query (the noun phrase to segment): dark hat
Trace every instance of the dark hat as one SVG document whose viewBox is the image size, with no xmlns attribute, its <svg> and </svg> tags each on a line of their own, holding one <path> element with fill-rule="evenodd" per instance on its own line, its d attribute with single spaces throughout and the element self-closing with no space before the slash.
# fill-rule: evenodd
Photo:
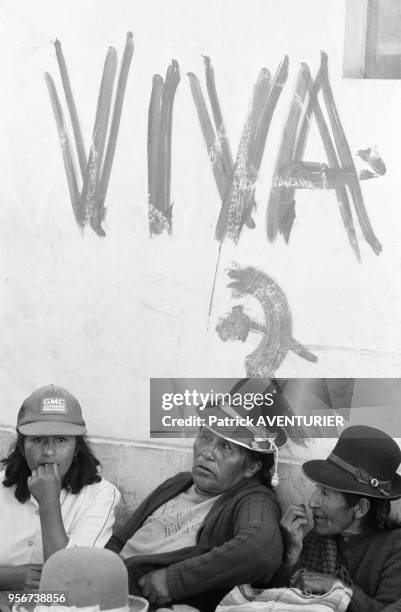
<svg viewBox="0 0 401 612">
<path fill-rule="evenodd" d="M 86 432 L 86 428 L 79 402 L 72 394 L 65 389 L 54 385 L 47 385 L 36 390 L 25 399 L 18 413 L 17 426 L 17 431 L 25 435 L 84 435 Z"/>
<path fill-rule="evenodd" d="M 269 429 L 263 422 L 265 414 L 262 406 L 258 405 L 249 410 L 246 407 L 246 399 L 255 394 L 264 395 L 266 390 L 266 382 L 254 379 L 240 379 L 225 396 L 231 400 L 216 404 L 210 403 L 203 409 L 198 409 L 198 413 L 204 421 L 206 427 L 220 437 L 253 451 L 264 453 L 272 453 L 286 443 L 287 437 L 283 429 L 279 427 Z"/>
<path fill-rule="evenodd" d="M 308 478 L 321 485 L 342 492 L 358 494 L 363 496 L 382 499 L 395 499 L 401 497 L 401 476 L 396 473 L 401 461 L 401 452 L 396 442 L 383 431 L 366 426 L 359 425 L 349 427 L 342 432 L 333 451 L 326 460 L 311 460 L 303 464 L 303 471 Z"/>
</svg>

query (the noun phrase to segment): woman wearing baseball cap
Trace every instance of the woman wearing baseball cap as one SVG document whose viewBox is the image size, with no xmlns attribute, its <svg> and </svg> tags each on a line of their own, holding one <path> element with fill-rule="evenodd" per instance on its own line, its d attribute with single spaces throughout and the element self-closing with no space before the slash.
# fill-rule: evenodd
<svg viewBox="0 0 401 612">
<path fill-rule="evenodd" d="M 114 521 L 114 510 L 120 499 L 119 491 L 98 473 L 99 462 L 85 440 L 86 428 L 79 403 L 73 395 L 61 387 L 50 385 L 35 390 L 23 403 L 18 414 L 16 444 L 4 462 L 5 469 L 0 475 L 0 590 L 30 590 L 38 588 L 43 561 L 58 550 L 74 546 L 104 546 L 111 534 Z"/>
<path fill-rule="evenodd" d="M 280 573 L 282 582 L 298 587 L 308 593 L 326 593 L 339 580 L 353 591 L 348 611 L 353 612 L 382 610 L 401 598 L 401 530 L 389 522 L 390 501 L 401 497 L 401 477 L 396 473 L 401 461 L 401 452 L 395 441 L 383 431 L 366 426 L 352 426 L 342 432 L 334 449 L 326 460 L 314 460 L 304 463 L 303 470 L 306 476 L 316 484 L 315 490 L 309 502 L 309 507 L 312 512 L 313 529 L 306 535 L 309 521 L 304 504 L 289 507 L 281 522 L 286 542 L 285 565 Z"/>
</svg>

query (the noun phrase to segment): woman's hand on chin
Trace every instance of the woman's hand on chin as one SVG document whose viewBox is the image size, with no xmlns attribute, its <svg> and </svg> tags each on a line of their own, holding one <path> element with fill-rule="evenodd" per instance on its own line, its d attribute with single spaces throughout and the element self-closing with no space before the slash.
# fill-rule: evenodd
<svg viewBox="0 0 401 612">
<path fill-rule="evenodd" d="M 303 541 L 308 528 L 308 519 L 305 507 L 303 504 L 290 506 L 283 516 L 280 523 L 284 537 L 286 550 L 285 555 L 285 563 L 288 565 L 294 565 L 298 560 L 303 547 Z"/>
<path fill-rule="evenodd" d="M 43 502 L 49 503 L 60 500 L 59 499 L 61 488 L 61 480 L 58 473 L 58 469 L 56 463 L 47 463 L 49 464 L 40 465 L 35 469 L 32 470 L 32 474 L 27 481 L 28 489 L 40 506 Z"/>
</svg>

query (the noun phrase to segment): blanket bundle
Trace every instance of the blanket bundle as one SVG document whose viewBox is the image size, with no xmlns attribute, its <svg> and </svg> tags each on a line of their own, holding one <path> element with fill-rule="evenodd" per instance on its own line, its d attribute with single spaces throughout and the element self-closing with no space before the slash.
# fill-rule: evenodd
<svg viewBox="0 0 401 612">
<path fill-rule="evenodd" d="M 215 612 L 287 612 L 304 610 L 306 612 L 345 612 L 350 602 L 351 596 L 351 590 L 339 581 L 334 584 L 330 591 L 321 595 L 306 595 L 296 588 L 255 589 L 248 585 L 241 585 L 236 587 L 226 595 L 217 608 Z"/>
</svg>

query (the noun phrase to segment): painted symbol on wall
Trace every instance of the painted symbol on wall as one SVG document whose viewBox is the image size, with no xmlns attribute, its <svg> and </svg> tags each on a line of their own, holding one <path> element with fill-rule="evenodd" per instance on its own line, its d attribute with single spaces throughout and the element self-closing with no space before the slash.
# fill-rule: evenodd
<svg viewBox="0 0 401 612">
<path fill-rule="evenodd" d="M 165 82 L 160 75 L 154 75 L 148 115 L 148 141 L 147 145 L 148 163 L 148 211 L 150 235 L 160 234 L 166 229 L 170 234 L 172 230 L 172 205 L 170 201 L 171 170 L 172 132 L 173 106 L 176 90 L 180 79 L 179 64 L 173 59 L 166 73 Z"/>
<path fill-rule="evenodd" d="M 251 214 L 256 205 L 255 200 L 256 182 L 261 164 L 270 125 L 275 108 L 288 75 L 288 59 L 287 55 L 279 66 L 273 79 L 267 68 L 262 68 L 255 85 L 247 117 L 242 132 L 235 162 L 234 162 L 224 123 L 216 88 L 213 69 L 209 57 L 204 57 L 207 91 L 213 116 L 214 126 L 209 114 L 199 81 L 193 73 L 188 74 L 192 93 L 203 135 L 211 162 L 216 183 L 222 204 L 215 232 L 216 239 L 221 242 L 227 237 L 231 238 L 234 242 L 238 242 L 244 224 L 251 228 L 255 227 Z"/>
<path fill-rule="evenodd" d="M 285 294 L 276 282 L 262 271 L 252 267 L 243 268 L 236 266 L 228 270 L 228 276 L 234 280 L 228 286 L 232 291 L 233 297 L 237 298 L 251 295 L 261 304 L 264 315 L 264 323 L 260 324 L 247 315 L 242 305 L 235 306 L 230 313 L 219 319 L 215 329 L 222 341 L 233 340 L 239 340 L 245 342 L 250 332 L 261 334 L 262 339 L 256 349 L 246 357 L 245 364 L 247 377 L 263 378 L 273 376 L 290 350 L 308 361 L 316 362 L 318 357 L 306 349 L 303 345 L 293 338 L 293 326 L 290 308 Z"/>
<path fill-rule="evenodd" d="M 320 69 L 313 83 L 307 64 L 302 64 L 298 76 L 276 163 L 266 218 L 266 228 L 269 241 L 275 241 L 278 232 L 282 234 L 286 242 L 288 242 L 295 217 L 295 200 L 294 195 L 296 189 L 335 189 L 343 223 L 351 246 L 358 260 L 360 260 L 360 254 L 350 202 L 353 202 L 357 218 L 365 238 L 375 253 L 379 254 L 382 248 L 372 229 L 365 207 L 359 180 L 354 163 L 335 103 L 328 76 L 328 58 L 326 53 L 322 52 Z M 302 159 L 306 144 L 312 113 L 315 117 L 329 164 L 303 161 Z M 320 90 L 322 93 L 333 135 L 333 140 L 317 97 Z M 361 158 L 368 157 L 370 150 L 359 152 Z M 382 175 L 385 171 L 384 164 L 380 166 Z"/>
<path fill-rule="evenodd" d="M 106 58 L 99 93 L 95 120 L 89 155 L 86 154 L 74 98 L 63 52 L 59 40 L 55 41 L 56 55 L 73 132 L 76 152 L 79 164 L 80 176 L 77 175 L 74 164 L 73 148 L 61 104 L 53 79 L 49 73 L 44 73 L 57 126 L 72 207 L 77 224 L 83 228 L 88 222 L 97 235 L 106 236 L 102 225 L 106 212 L 105 203 L 116 146 L 124 98 L 128 75 L 134 49 L 132 32 L 128 32 L 118 80 L 108 139 L 107 138 L 115 78 L 117 70 L 117 53 L 113 46 L 109 48 Z"/>
</svg>

